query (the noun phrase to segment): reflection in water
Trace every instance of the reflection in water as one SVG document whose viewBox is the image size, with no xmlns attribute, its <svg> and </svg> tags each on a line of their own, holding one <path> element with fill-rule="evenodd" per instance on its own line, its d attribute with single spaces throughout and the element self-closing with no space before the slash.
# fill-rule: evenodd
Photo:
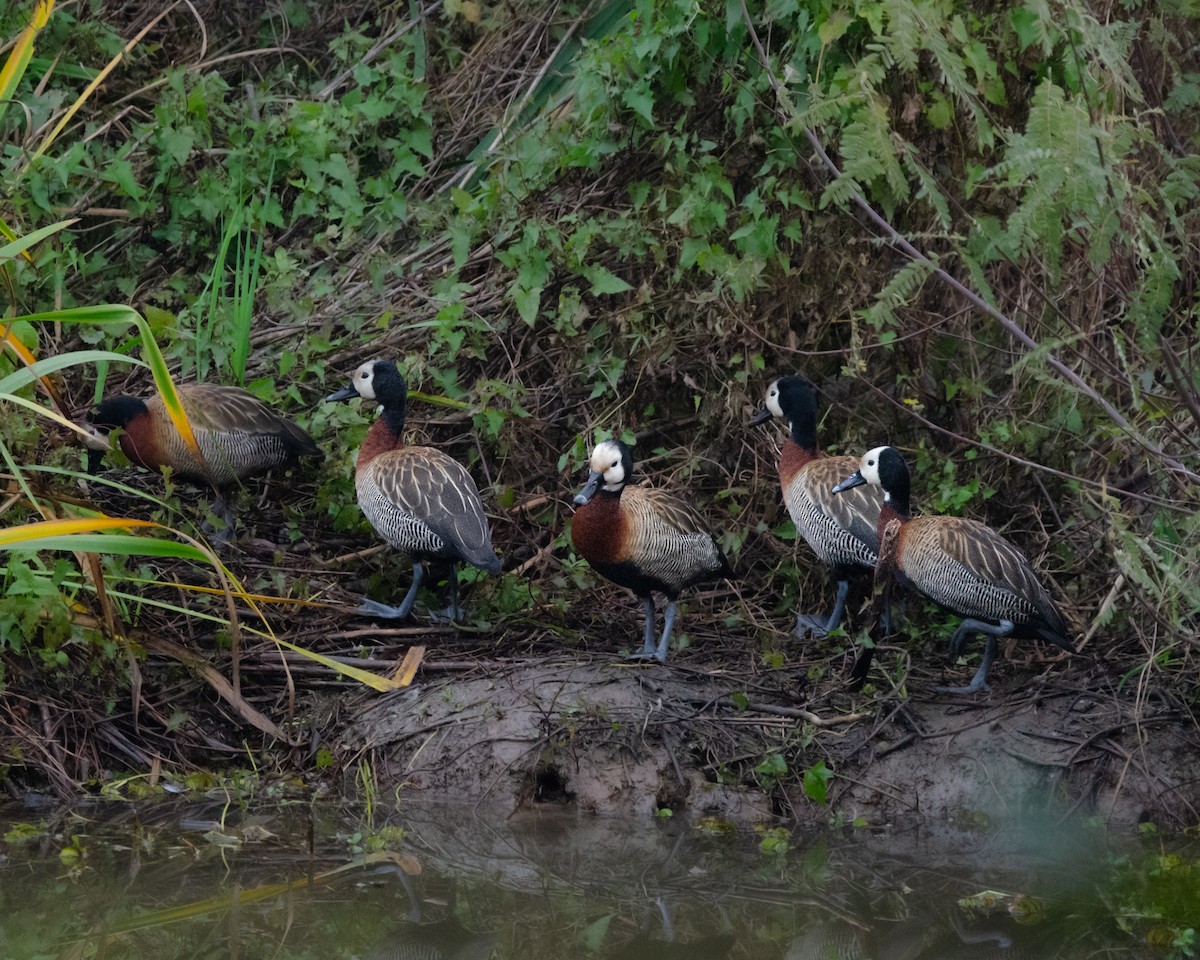
<svg viewBox="0 0 1200 960">
<path fill-rule="evenodd" d="M 863 930 L 843 922 L 832 922 L 814 924 L 800 937 L 793 941 L 784 960 L 867 960 L 874 956 L 865 944 L 866 936 Z"/>
<path fill-rule="evenodd" d="M 947 911 L 939 909 L 936 903 L 926 900 L 928 914 L 897 921 L 868 908 L 857 913 L 852 921 L 843 919 L 815 922 L 792 942 L 784 960 L 1034 960 L 1075 955 L 1064 950 L 1062 928 L 1053 923 L 1030 928 L 1021 926 L 1009 915 L 984 916 L 976 919 L 963 913 L 957 905 Z M 922 898 L 909 895 L 907 907 L 920 909 Z"/>
<path fill-rule="evenodd" d="M 909 921 L 898 923 L 886 920 L 877 921 L 874 926 L 867 926 L 870 920 L 857 920 L 854 924 L 844 921 L 819 922 L 808 928 L 802 936 L 793 941 L 784 960 L 915 960 L 922 955 L 929 942 L 930 928 L 926 921 Z"/>
<path fill-rule="evenodd" d="M 367 955 L 368 960 L 488 960 L 494 955 L 495 941 L 494 936 L 474 936 L 457 921 L 451 919 L 427 924 L 406 924 L 373 948 Z"/>
<path fill-rule="evenodd" d="M 632 938 L 605 954 L 606 960 L 727 960 L 735 938 L 730 934 L 720 934 L 702 937 L 684 942 L 677 941 L 669 910 L 664 899 L 660 897 L 655 900 L 658 915 L 661 920 L 662 933 L 659 937 L 645 929 L 641 930 Z"/>
<path fill-rule="evenodd" d="M 303 960 L 927 960 L 1061 960 L 1141 958 L 1150 936 L 1170 945 L 1181 917 L 1196 916 L 1198 878 L 1193 854 L 1166 856 L 1156 847 L 1140 875 L 1097 840 L 1064 831 L 1061 845 L 1001 835 L 889 836 L 797 836 L 788 856 L 764 857 L 755 834 L 703 836 L 682 823 L 603 821 L 555 813 L 486 817 L 469 810 L 409 804 L 394 817 L 396 852 L 364 856 L 361 823 L 311 807 L 253 811 L 239 824 L 184 805 L 126 810 L 124 823 L 106 822 L 95 813 L 12 829 L 11 822 L 40 815 L 18 810 L 0 829 L 0 958 L 264 958 Z M 1135 900 L 1174 875 L 1182 878 L 1154 903 Z"/>
<path fill-rule="evenodd" d="M 424 906 L 413 880 L 404 869 L 392 866 L 380 873 L 391 873 L 401 885 L 409 901 L 409 919 L 372 948 L 367 955 L 367 960 L 488 960 L 495 954 L 496 938 L 493 934 L 476 935 L 466 929 L 456 916 L 457 886 L 452 877 L 449 889 L 448 918 L 438 921 L 426 921 Z"/>
</svg>

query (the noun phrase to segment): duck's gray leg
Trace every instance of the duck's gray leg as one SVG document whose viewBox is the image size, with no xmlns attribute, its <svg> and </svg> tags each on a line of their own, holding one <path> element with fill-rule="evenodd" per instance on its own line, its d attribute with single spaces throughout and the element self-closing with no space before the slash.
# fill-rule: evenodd
<svg viewBox="0 0 1200 960">
<path fill-rule="evenodd" d="M 424 564 L 416 561 L 413 566 L 413 583 L 399 606 L 390 606 L 364 597 L 356 612 L 371 616 L 388 619 L 403 619 L 409 615 L 415 602 L 416 597 L 424 578 L 425 572 Z"/>
</svg>

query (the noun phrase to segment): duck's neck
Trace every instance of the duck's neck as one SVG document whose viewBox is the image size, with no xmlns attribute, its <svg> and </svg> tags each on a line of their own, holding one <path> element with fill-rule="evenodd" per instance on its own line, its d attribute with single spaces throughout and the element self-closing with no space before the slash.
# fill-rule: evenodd
<svg viewBox="0 0 1200 960">
<path fill-rule="evenodd" d="M 821 456 L 816 443 L 815 414 L 806 409 L 801 409 L 796 417 L 790 421 L 789 438 L 782 446 L 779 467 L 781 482 L 786 486 L 805 465 Z"/>
<path fill-rule="evenodd" d="M 790 438 L 798 447 L 808 455 L 807 459 L 814 459 L 820 454 L 817 447 L 815 413 L 808 410 L 801 410 L 797 416 L 790 421 Z"/>
<path fill-rule="evenodd" d="M 398 402 L 394 401 L 385 407 L 380 417 L 370 428 L 359 451 L 356 466 L 356 470 L 362 470 L 378 455 L 390 450 L 400 449 L 404 446 L 403 433 L 406 417 L 406 403 L 403 399 Z"/>
<path fill-rule="evenodd" d="M 890 521 L 898 519 L 903 523 L 911 519 L 911 511 L 909 491 L 906 484 L 895 490 L 884 490 L 884 502 L 881 508 L 879 520 L 879 526 L 880 532 Z"/>
</svg>

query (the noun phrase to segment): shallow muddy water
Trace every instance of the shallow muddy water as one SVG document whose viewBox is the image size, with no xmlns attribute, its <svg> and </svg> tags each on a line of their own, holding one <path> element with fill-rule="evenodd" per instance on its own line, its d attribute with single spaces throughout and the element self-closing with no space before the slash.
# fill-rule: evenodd
<svg viewBox="0 0 1200 960">
<path fill-rule="evenodd" d="M 374 831 L 367 830 L 361 811 L 299 803 L 250 812 L 220 802 L 94 807 L 64 813 L 25 807 L 0 809 L 5 835 L 0 847 L 0 958 L 360 958 L 368 960 L 446 960 L 604 958 L 631 960 L 758 958 L 765 960 L 888 960 L 1187 956 L 1187 928 L 1200 929 L 1200 880 L 1194 841 L 1168 845 L 1149 833 L 1117 843 L 1097 825 L 1025 822 L 1019 830 L 982 824 L 975 831 L 884 834 L 847 830 L 822 834 L 757 831 L 655 819 L 601 820 L 549 808 L 507 816 L 466 806 L 418 804 L 374 814 Z"/>
</svg>

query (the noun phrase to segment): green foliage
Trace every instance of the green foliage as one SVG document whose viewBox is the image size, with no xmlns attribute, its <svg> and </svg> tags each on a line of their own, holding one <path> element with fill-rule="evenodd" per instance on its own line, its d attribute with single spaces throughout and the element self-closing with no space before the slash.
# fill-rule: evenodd
<svg viewBox="0 0 1200 960">
<path fill-rule="evenodd" d="M 63 647 L 75 632 L 68 604 L 63 602 L 62 592 L 66 581 L 73 575 L 72 565 L 62 558 L 44 563 L 37 554 L 22 553 L 9 555 L 2 571 L 3 598 L 0 602 L 0 654 L 10 653 L 23 654 L 30 645 L 47 668 L 64 667 L 68 656 Z"/>
<path fill-rule="evenodd" d="M 781 857 L 787 854 L 791 848 L 791 834 L 786 828 L 777 827 L 773 828 L 758 828 L 761 835 L 759 846 L 760 851 L 765 855 L 773 857 Z"/>
<path fill-rule="evenodd" d="M 805 794 L 816 803 L 823 805 L 828 801 L 828 785 L 833 776 L 833 772 L 827 766 L 824 759 L 806 769 L 804 773 L 803 784 Z"/>
<path fill-rule="evenodd" d="M 1105 878 L 1104 889 L 1106 901 L 1111 904 L 1112 917 L 1120 929 L 1158 947 L 1161 954 L 1175 960 L 1196 956 L 1196 917 L 1200 917 L 1200 863 L 1194 858 L 1178 854 L 1159 852 L 1142 857 L 1122 857 L 1114 860 Z"/>
<path fill-rule="evenodd" d="M 788 771 L 788 766 L 784 758 L 779 753 L 772 753 L 757 764 L 754 771 L 757 776 L 759 784 L 765 789 L 769 789 L 784 779 Z"/>
</svg>

